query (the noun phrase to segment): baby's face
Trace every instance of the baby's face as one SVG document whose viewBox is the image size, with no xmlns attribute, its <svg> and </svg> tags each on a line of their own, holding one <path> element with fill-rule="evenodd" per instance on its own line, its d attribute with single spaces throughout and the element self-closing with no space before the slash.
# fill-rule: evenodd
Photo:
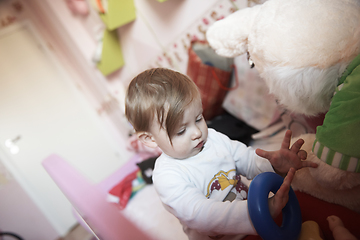
<svg viewBox="0 0 360 240">
<path fill-rule="evenodd" d="M 180 126 L 177 130 L 175 135 L 172 138 L 172 145 L 165 129 L 164 128 L 160 128 L 157 122 L 152 124 L 151 133 L 157 144 L 160 149 L 167 155 L 177 159 L 185 159 L 196 155 L 202 150 L 205 143 L 207 139 L 208 133 L 208 129 L 205 121 L 202 115 L 203 110 L 202 105 L 200 99 L 192 102 L 184 112 L 183 120 Z"/>
</svg>

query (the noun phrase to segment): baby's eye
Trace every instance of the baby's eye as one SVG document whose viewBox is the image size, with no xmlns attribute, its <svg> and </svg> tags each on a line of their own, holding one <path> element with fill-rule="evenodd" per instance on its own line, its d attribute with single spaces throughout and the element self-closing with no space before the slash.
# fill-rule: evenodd
<svg viewBox="0 0 360 240">
<path fill-rule="evenodd" d="M 203 118 L 202 114 L 201 116 L 199 116 L 196 120 L 196 122 L 201 122 Z"/>
<path fill-rule="evenodd" d="M 177 136 L 180 136 L 184 134 L 185 132 L 185 128 L 181 129 L 177 134 Z"/>
</svg>

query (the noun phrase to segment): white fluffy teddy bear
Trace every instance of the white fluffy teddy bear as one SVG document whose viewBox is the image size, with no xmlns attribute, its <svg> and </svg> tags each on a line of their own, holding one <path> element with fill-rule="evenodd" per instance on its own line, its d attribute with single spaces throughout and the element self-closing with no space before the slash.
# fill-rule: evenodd
<svg viewBox="0 0 360 240">
<path fill-rule="evenodd" d="M 360 0 L 269 0 L 262 4 L 240 10 L 223 19 L 216 22 L 207 30 L 207 40 L 220 56 L 234 57 L 242 54 L 248 53 L 257 70 L 268 86 L 271 94 L 275 95 L 281 105 L 294 112 L 311 116 L 326 112 L 325 118 L 322 126 L 318 126 L 316 133 L 303 136 L 305 143 L 303 147 L 308 153 L 308 160 L 318 163 L 320 167 L 312 169 L 307 168 L 297 171 L 293 184 L 294 188 L 307 193 L 325 201 L 341 205 L 360 213 L 360 52 Z"/>
</svg>

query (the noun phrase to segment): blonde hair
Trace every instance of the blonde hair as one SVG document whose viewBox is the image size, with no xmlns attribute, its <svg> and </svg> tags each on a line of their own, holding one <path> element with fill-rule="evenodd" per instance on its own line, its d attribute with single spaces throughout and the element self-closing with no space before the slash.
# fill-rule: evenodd
<svg viewBox="0 0 360 240">
<path fill-rule="evenodd" d="M 128 87 L 125 102 L 125 115 L 134 128 L 136 132 L 144 132 L 149 131 L 152 122 L 156 117 L 160 127 L 166 130 L 170 140 L 175 134 L 176 129 L 182 121 L 185 108 L 195 99 L 199 99 L 201 100 L 199 90 L 193 81 L 185 75 L 169 69 L 163 68 L 152 68 L 141 73 L 132 80 Z"/>
</svg>

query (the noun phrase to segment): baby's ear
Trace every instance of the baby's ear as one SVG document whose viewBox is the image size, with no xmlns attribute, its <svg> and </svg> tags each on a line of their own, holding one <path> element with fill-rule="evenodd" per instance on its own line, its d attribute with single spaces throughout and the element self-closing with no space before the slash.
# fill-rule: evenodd
<svg viewBox="0 0 360 240">
<path fill-rule="evenodd" d="M 141 142 L 146 146 L 152 148 L 156 148 L 158 146 L 153 137 L 151 133 L 147 132 L 138 132 L 137 135 L 138 138 L 140 142 Z"/>
</svg>

